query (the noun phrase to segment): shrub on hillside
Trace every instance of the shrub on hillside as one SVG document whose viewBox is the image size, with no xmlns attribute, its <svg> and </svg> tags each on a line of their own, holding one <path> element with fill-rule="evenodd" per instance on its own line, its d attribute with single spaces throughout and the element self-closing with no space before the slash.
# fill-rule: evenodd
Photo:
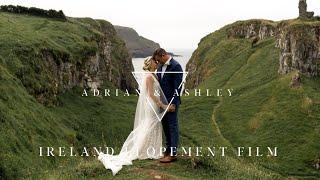
<svg viewBox="0 0 320 180">
<path fill-rule="evenodd" d="M 62 10 L 57 11 L 55 10 L 49 9 L 51 10 L 46 10 L 34 7 L 29 7 L 31 8 L 21 6 L 5 5 L 1 6 L 0 7 L 0 11 L 5 12 L 15 13 L 20 14 L 26 14 L 43 17 L 59 19 L 64 20 L 66 20 L 66 16 L 64 14 Z"/>
</svg>

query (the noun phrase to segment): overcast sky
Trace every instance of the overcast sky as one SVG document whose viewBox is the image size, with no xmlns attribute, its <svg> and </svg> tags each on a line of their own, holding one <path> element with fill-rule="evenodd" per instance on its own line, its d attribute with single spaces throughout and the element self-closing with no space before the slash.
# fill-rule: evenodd
<svg viewBox="0 0 320 180">
<path fill-rule="evenodd" d="M 238 20 L 243 20 L 255 18 L 260 18 L 274 20 L 290 19 L 298 17 L 298 4 L 299 0 L 1 0 L 0 4 L 3 5 L 11 4 L 16 5 L 21 5 L 29 7 L 33 6 L 45 9 L 54 9 L 58 10 L 62 9 L 67 16 L 74 17 L 91 17 L 97 19 L 104 19 L 110 21 L 112 24 L 117 25 L 132 27 L 141 35 L 157 42 L 164 48 L 171 49 L 195 49 L 201 38 L 210 33 L 228 24 Z M 314 11 L 316 15 L 320 15 L 320 0 L 308 0 L 308 9 Z"/>
</svg>

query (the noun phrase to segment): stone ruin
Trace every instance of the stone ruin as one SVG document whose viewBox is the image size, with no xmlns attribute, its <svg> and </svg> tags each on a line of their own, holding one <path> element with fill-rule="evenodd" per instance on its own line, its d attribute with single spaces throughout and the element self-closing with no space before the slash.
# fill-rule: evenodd
<svg viewBox="0 0 320 180">
<path fill-rule="evenodd" d="M 314 12 L 308 12 L 307 9 L 307 4 L 306 0 L 299 0 L 299 18 L 304 19 L 309 19 L 313 17 L 314 16 Z"/>
</svg>

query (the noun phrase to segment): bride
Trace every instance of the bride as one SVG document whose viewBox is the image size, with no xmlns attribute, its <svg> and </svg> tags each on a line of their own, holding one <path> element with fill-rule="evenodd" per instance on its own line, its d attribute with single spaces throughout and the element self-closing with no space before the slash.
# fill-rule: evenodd
<svg viewBox="0 0 320 180">
<path fill-rule="evenodd" d="M 132 165 L 132 161 L 136 159 L 159 159 L 162 155 L 162 127 L 161 120 L 166 111 L 168 103 L 158 81 L 155 73 L 158 63 L 151 57 L 147 57 L 144 62 L 143 73 L 136 73 L 136 77 L 139 82 L 140 79 L 139 88 L 140 90 L 138 102 L 136 108 L 134 127 L 124 143 L 119 154 L 117 155 L 111 155 L 100 152 L 98 158 L 98 160 L 102 162 L 106 169 L 110 169 L 115 176 L 121 169 L 123 165 Z"/>
</svg>

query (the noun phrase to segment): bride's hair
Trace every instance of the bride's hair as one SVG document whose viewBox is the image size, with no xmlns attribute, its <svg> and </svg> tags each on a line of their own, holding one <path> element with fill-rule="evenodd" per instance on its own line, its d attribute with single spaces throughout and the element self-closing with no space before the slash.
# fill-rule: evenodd
<svg viewBox="0 0 320 180">
<path fill-rule="evenodd" d="M 153 60 L 152 56 L 147 57 L 144 61 L 144 63 L 143 70 L 148 71 L 150 71 L 151 65 L 151 64 Z"/>
</svg>

